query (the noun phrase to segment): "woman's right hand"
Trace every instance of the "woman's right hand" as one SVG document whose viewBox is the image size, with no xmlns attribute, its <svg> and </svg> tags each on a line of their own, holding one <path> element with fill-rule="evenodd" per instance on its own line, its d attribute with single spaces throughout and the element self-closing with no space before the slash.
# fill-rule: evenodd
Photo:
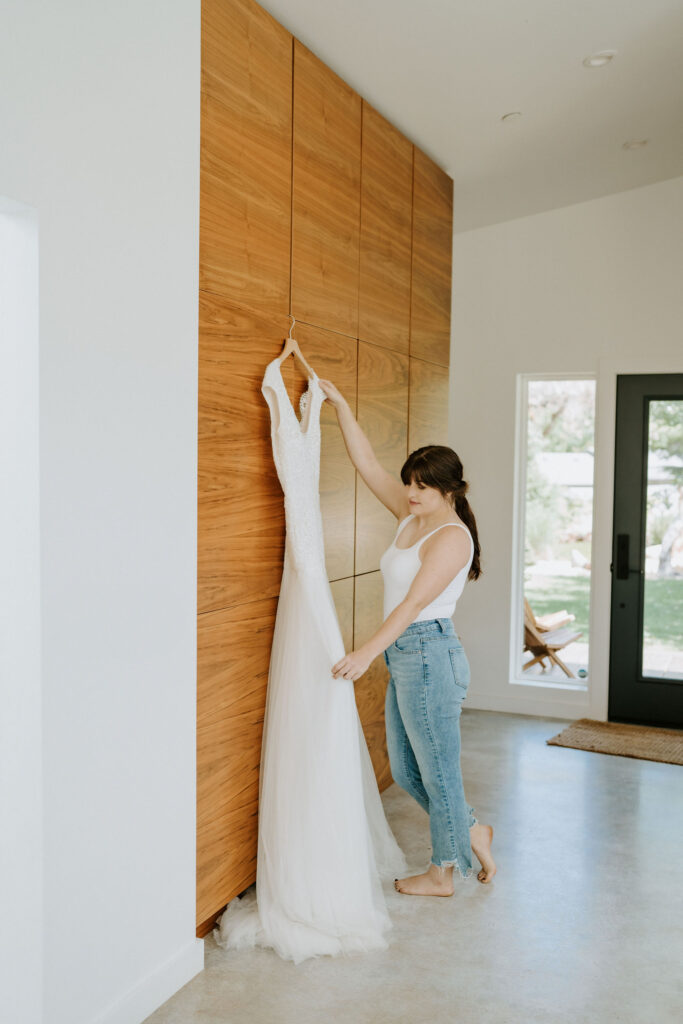
<svg viewBox="0 0 683 1024">
<path fill-rule="evenodd" d="M 346 401 L 341 393 L 332 382 L 326 379 L 319 378 L 318 382 L 326 397 L 335 408 L 338 409 L 345 405 Z"/>
</svg>

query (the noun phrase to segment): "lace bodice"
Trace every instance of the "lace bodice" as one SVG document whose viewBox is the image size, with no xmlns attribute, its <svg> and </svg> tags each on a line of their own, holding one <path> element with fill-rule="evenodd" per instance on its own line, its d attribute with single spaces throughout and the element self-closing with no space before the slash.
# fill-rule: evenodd
<svg viewBox="0 0 683 1024">
<path fill-rule="evenodd" d="M 297 572 L 312 572 L 326 576 L 322 522 L 319 493 L 320 463 L 320 411 L 326 396 L 320 387 L 316 374 L 309 378 L 308 387 L 301 397 L 299 419 L 286 391 L 277 357 L 266 367 L 261 390 L 269 406 L 271 418 L 271 436 L 274 462 L 284 495 L 286 530 L 286 553 Z"/>
</svg>

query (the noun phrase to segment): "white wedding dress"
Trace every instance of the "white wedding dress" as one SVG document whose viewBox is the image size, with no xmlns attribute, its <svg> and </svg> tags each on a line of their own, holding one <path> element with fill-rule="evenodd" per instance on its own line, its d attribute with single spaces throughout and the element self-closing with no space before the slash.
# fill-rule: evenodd
<svg viewBox="0 0 683 1024">
<path fill-rule="evenodd" d="M 405 875 L 408 866 L 387 822 L 357 710 L 353 681 L 332 678 L 331 667 L 344 656 L 345 650 L 326 572 L 319 493 L 320 449 L 320 412 L 325 396 L 314 374 L 301 398 L 301 422 L 287 394 L 277 358 L 266 367 L 261 390 L 270 407 L 273 456 L 284 495 L 286 530 L 284 564 L 271 653 L 261 757 L 256 883 L 242 897 L 231 900 L 213 933 L 218 944 L 233 950 L 265 945 L 297 963 L 311 956 L 344 954 L 387 948 L 385 933 L 391 927 L 380 879 Z"/>
</svg>

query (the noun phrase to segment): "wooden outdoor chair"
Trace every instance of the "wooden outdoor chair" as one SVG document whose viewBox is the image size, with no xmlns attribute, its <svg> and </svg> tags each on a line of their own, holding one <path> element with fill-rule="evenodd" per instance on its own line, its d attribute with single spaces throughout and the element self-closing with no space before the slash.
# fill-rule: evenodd
<svg viewBox="0 0 683 1024">
<path fill-rule="evenodd" d="M 557 652 L 576 640 L 582 635 L 582 631 L 576 631 L 566 627 L 576 618 L 573 614 L 568 613 L 566 609 L 542 616 L 536 617 L 529 603 L 525 597 L 524 602 L 524 650 L 532 653 L 534 657 L 522 665 L 524 670 L 539 662 L 546 669 L 545 658 L 549 659 L 550 663 L 558 665 L 568 677 L 575 678 L 573 673 L 558 656 Z"/>
</svg>

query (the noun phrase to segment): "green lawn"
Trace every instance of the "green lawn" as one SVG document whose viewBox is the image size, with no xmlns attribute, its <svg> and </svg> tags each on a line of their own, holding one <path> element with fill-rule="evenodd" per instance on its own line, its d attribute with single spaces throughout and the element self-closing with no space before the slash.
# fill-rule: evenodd
<svg viewBox="0 0 683 1024">
<path fill-rule="evenodd" d="M 683 579 L 671 579 L 645 580 L 645 638 L 653 640 L 657 640 L 670 646 L 679 651 L 683 650 Z"/>
<path fill-rule="evenodd" d="M 677 650 L 683 649 L 683 579 L 646 580 L 645 591 L 645 635 L 648 639 L 668 645 Z M 580 642 L 588 642 L 589 636 L 588 612 L 590 578 L 578 577 L 546 577 L 542 580 L 536 579 L 534 586 L 525 586 L 525 595 L 537 616 L 565 608 L 577 617 L 572 626 L 583 632 Z"/>
</svg>

